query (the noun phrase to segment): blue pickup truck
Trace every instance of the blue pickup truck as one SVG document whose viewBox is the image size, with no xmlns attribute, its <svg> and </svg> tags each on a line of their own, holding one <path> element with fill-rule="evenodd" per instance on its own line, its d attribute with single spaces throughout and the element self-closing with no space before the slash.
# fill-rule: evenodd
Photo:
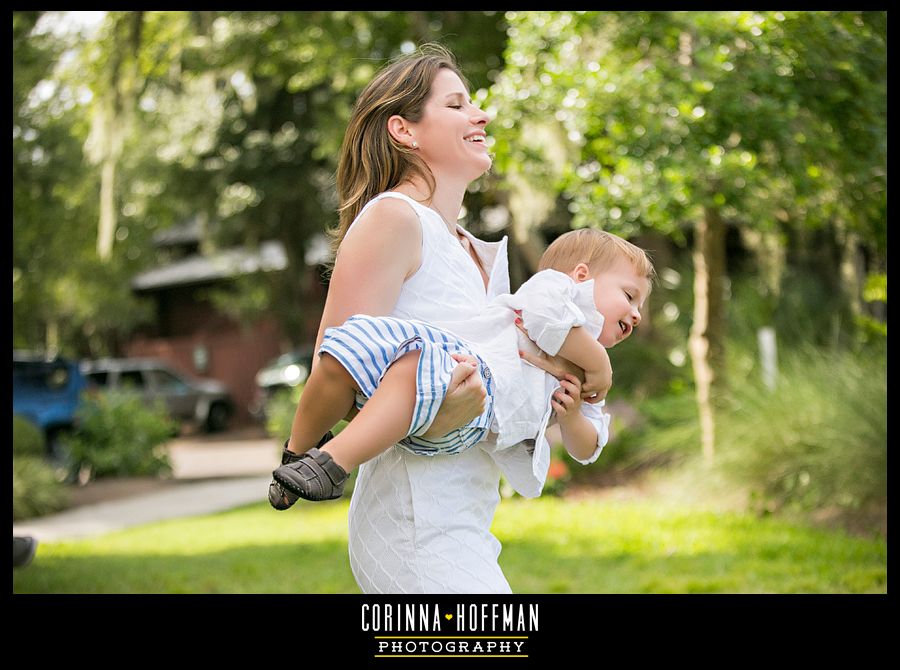
<svg viewBox="0 0 900 670">
<path fill-rule="evenodd" d="M 87 383 L 77 363 L 58 356 L 48 358 L 41 355 L 28 352 L 13 351 L 13 413 L 23 416 L 34 423 L 45 434 L 48 456 L 58 457 L 57 441 L 61 433 L 72 428 L 75 423 L 75 412 L 79 405 L 82 391 L 87 387 Z"/>
</svg>

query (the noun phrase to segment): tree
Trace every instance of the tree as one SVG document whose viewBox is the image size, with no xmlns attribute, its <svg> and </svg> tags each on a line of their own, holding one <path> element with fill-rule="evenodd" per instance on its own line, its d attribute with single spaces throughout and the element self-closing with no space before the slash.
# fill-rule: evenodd
<svg viewBox="0 0 900 670">
<path fill-rule="evenodd" d="M 147 316 L 147 308 L 131 296 L 128 278 L 134 273 L 142 242 L 141 235 L 128 236 L 126 231 L 118 230 L 122 254 L 108 263 L 99 263 L 96 252 L 99 174 L 86 165 L 82 148 L 88 135 L 89 123 L 86 107 L 90 92 L 79 78 L 66 73 L 64 63 L 75 64 L 75 53 L 84 40 L 78 33 L 56 34 L 52 17 L 39 12 L 16 12 L 13 16 L 14 87 L 13 108 L 13 347 L 62 351 L 73 356 L 110 354 L 117 338 Z"/>
<path fill-rule="evenodd" d="M 714 458 L 714 400 L 724 387 L 725 312 L 725 227 L 727 223 L 776 240 L 785 226 L 821 226 L 835 223 L 880 240 L 884 232 L 886 132 L 886 17 L 883 12 L 528 12 L 511 14 L 505 71 L 492 90 L 492 102 L 505 113 L 496 145 L 501 170 L 515 173 L 529 190 L 565 199 L 575 226 L 598 225 L 627 236 L 651 228 L 694 243 L 694 316 L 690 342 L 706 462 Z M 532 138 L 542 135 L 557 138 L 550 146 L 536 144 Z"/>
<path fill-rule="evenodd" d="M 256 244 L 267 239 L 280 239 L 288 249 L 289 271 L 240 283 L 243 295 L 231 301 L 249 321 L 264 312 L 276 312 L 293 344 L 304 342 L 304 327 L 318 318 L 305 296 L 316 275 L 305 271 L 305 254 L 314 238 L 337 220 L 334 181 L 337 155 L 354 100 L 376 69 L 390 59 L 424 41 L 443 41 L 456 52 L 475 89 L 486 87 L 499 69 L 506 37 L 504 15 L 493 12 L 349 12 L 345 11 L 251 12 L 109 12 L 96 35 L 67 34 L 39 27 L 40 12 L 14 12 L 14 328 L 17 346 L 32 346 L 43 340 L 65 343 L 80 353 L 108 353 L 147 312 L 129 293 L 129 277 L 157 261 L 151 238 L 157 231 L 195 216 L 206 222 L 204 247 Z"/>
<path fill-rule="evenodd" d="M 111 12 L 107 18 L 108 36 L 97 41 L 99 55 L 95 71 L 98 75 L 93 83 L 94 119 L 91 136 L 88 140 L 88 155 L 101 165 L 100 211 L 97 239 L 97 252 L 101 261 L 108 261 L 111 257 L 117 219 L 116 176 L 118 164 L 124 151 L 124 145 L 142 83 L 140 60 L 144 11 L 130 12 Z"/>
<path fill-rule="evenodd" d="M 245 282 L 247 299 L 230 301 L 246 308 L 243 318 L 252 319 L 264 312 L 275 312 L 296 344 L 318 317 L 305 296 L 316 276 L 303 272 L 305 257 L 313 239 L 337 220 L 334 175 L 343 133 L 357 94 L 383 63 L 422 42 L 442 39 L 453 48 L 476 87 L 486 87 L 493 69 L 498 68 L 505 38 L 503 16 L 490 12 L 374 12 L 310 11 L 302 12 L 172 12 L 147 14 L 146 22 L 183 21 L 183 31 L 145 31 L 143 48 L 151 50 L 158 39 L 179 47 L 171 59 L 178 66 L 148 80 L 143 100 L 139 99 L 134 133 L 123 171 L 131 184 L 152 182 L 153 188 L 126 188 L 125 204 L 163 226 L 171 219 L 199 213 L 206 218 L 208 245 L 253 245 L 276 238 L 285 244 L 290 269 L 286 273 Z M 164 189 L 167 203 L 154 196 Z"/>
</svg>

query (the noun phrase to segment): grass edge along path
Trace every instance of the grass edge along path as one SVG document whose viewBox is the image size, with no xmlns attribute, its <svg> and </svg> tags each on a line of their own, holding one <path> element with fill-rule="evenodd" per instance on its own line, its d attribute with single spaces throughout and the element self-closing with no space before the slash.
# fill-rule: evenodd
<svg viewBox="0 0 900 670">
<path fill-rule="evenodd" d="M 886 593 L 887 571 L 886 540 L 851 537 L 840 531 L 815 529 L 775 519 L 675 504 L 657 499 L 629 501 L 543 497 L 535 500 L 511 499 L 501 501 L 492 530 L 504 546 L 499 560 L 515 593 L 732 593 Z M 347 500 L 301 505 L 286 513 L 274 513 L 265 502 L 221 513 L 155 523 L 84 540 L 41 544 L 31 566 L 13 571 L 13 593 L 358 593 L 347 559 Z"/>
</svg>

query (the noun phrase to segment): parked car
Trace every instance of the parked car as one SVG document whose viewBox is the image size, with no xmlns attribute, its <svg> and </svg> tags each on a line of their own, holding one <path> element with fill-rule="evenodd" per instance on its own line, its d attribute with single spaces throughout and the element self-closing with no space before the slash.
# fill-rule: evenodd
<svg viewBox="0 0 900 670">
<path fill-rule="evenodd" d="M 271 361 L 257 373 L 255 379 L 257 387 L 254 398 L 249 409 L 251 415 L 258 419 L 266 418 L 266 405 L 273 395 L 280 390 L 293 388 L 306 381 L 311 369 L 313 351 L 311 347 L 307 347 L 289 352 L 281 355 Z"/>
<path fill-rule="evenodd" d="M 140 393 L 150 403 L 160 398 L 172 418 L 181 421 L 193 421 L 203 426 L 210 432 L 225 430 L 234 410 L 234 404 L 226 387 L 219 380 L 194 378 L 177 371 L 161 360 L 142 358 L 124 359 L 105 359 L 82 363 L 82 372 L 91 388 L 106 391 L 130 390 Z"/>
<path fill-rule="evenodd" d="M 43 432 L 48 456 L 60 458 L 59 437 L 76 425 L 75 413 L 80 403 L 80 398 L 87 385 L 77 363 L 60 356 L 47 357 L 43 354 L 23 351 L 13 351 L 13 413 L 21 415 L 31 421 Z"/>
</svg>

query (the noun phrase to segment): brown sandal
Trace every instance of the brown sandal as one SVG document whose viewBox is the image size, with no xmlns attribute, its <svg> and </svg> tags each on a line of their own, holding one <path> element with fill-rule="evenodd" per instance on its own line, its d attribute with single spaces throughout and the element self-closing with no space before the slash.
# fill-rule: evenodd
<svg viewBox="0 0 900 670">
<path fill-rule="evenodd" d="M 278 511 L 289 509 L 299 498 L 299 496 L 287 490 L 277 481 L 273 479 L 269 486 L 268 497 L 271 506 Z M 281 461 L 282 466 L 294 463 L 300 459 L 302 455 L 288 450 L 289 439 L 284 444 Z M 316 446 L 321 447 L 335 436 L 330 430 Z"/>
<path fill-rule="evenodd" d="M 286 491 L 308 500 L 317 501 L 336 499 L 342 496 L 348 473 L 334 461 L 329 453 L 314 447 L 303 454 L 294 462 L 281 466 L 273 472 L 273 477 Z"/>
</svg>

